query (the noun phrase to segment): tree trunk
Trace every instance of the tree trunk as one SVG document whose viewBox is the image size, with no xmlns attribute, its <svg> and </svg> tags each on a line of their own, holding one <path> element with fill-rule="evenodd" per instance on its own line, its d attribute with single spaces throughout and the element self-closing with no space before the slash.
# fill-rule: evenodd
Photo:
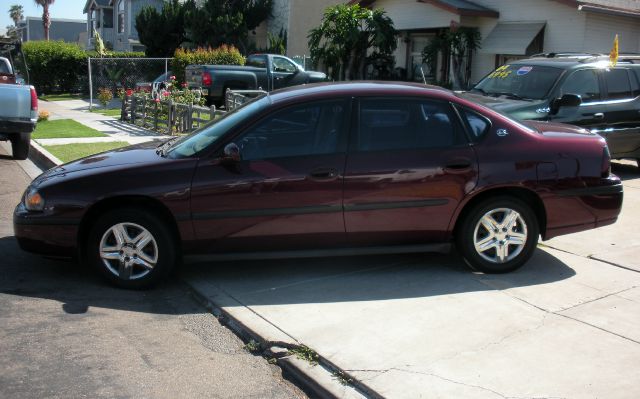
<svg viewBox="0 0 640 399">
<path fill-rule="evenodd" d="M 43 22 L 44 36 L 46 41 L 49 41 L 49 31 L 51 23 L 50 18 L 49 10 L 49 6 L 47 2 L 46 1 L 43 5 Z"/>
</svg>

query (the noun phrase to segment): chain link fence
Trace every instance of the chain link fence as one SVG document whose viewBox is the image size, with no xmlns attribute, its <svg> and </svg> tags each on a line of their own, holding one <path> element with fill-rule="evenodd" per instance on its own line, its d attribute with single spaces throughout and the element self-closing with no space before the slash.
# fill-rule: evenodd
<svg viewBox="0 0 640 399">
<path fill-rule="evenodd" d="M 119 89 L 129 89 L 144 88 L 152 82 L 162 74 L 167 74 L 170 70 L 172 58 L 88 58 L 88 72 L 90 103 L 91 108 L 93 105 L 93 101 L 97 94 L 99 89 L 104 88 L 110 89 L 115 96 Z"/>
</svg>

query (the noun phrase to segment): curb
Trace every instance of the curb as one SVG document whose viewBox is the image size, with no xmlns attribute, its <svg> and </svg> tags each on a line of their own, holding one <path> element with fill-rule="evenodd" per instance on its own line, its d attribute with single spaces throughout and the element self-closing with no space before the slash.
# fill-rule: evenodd
<svg viewBox="0 0 640 399">
<path fill-rule="evenodd" d="M 40 167 L 44 170 L 47 170 L 64 163 L 33 140 L 30 141 L 29 159 L 35 164 Z"/>
<path fill-rule="evenodd" d="M 382 399 L 382 396 L 361 382 L 357 380 L 322 356 L 318 355 L 317 365 L 313 365 L 289 353 L 287 349 L 293 349 L 300 346 L 281 342 L 274 342 L 266 339 L 226 311 L 218 306 L 196 287 L 182 278 L 182 282 L 192 294 L 193 298 L 215 316 L 221 324 L 227 327 L 245 342 L 256 341 L 264 351 L 253 355 L 267 355 L 277 360 L 277 364 L 290 379 L 304 391 L 320 398 L 361 399 L 365 398 Z M 348 379 L 348 383 L 339 383 L 339 376 Z"/>
</svg>

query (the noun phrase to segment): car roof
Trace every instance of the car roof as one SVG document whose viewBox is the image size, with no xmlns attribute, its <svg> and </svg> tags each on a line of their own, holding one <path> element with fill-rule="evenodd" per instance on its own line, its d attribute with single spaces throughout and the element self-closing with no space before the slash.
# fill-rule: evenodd
<svg viewBox="0 0 640 399">
<path fill-rule="evenodd" d="M 290 87 L 273 91 L 269 96 L 274 103 L 286 102 L 304 97 L 309 99 L 322 98 L 352 96 L 381 96 L 390 95 L 421 96 L 428 95 L 433 98 L 438 98 L 446 100 L 452 100 L 456 98 L 451 91 L 440 87 L 416 83 L 404 82 L 376 81 L 357 81 L 352 82 L 345 82 L 333 83 L 331 82 L 308 84 Z"/>
<path fill-rule="evenodd" d="M 518 60 L 508 63 L 513 65 L 546 66 L 564 69 L 572 69 L 584 67 L 600 67 L 604 65 L 609 65 L 609 61 L 608 56 L 604 56 L 595 54 L 591 55 L 585 54 L 565 54 L 557 55 L 553 54 L 544 54 L 525 59 Z M 619 56 L 618 65 L 623 66 L 629 66 L 640 67 L 636 62 L 640 61 L 640 57 L 634 55 L 629 57 L 629 61 L 623 56 Z"/>
</svg>

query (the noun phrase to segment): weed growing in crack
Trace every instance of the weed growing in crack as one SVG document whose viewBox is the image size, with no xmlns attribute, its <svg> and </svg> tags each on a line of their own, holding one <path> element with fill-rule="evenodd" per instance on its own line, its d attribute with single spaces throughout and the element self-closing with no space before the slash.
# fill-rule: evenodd
<svg viewBox="0 0 640 399">
<path fill-rule="evenodd" d="M 340 384 L 343 385 L 349 385 L 353 383 L 353 379 L 345 373 L 343 371 L 337 370 L 332 373 L 333 378 L 337 379 Z"/>
<path fill-rule="evenodd" d="M 244 345 L 244 349 L 249 352 L 252 353 L 258 352 L 260 349 L 260 343 L 252 339 L 247 343 Z"/>
<path fill-rule="evenodd" d="M 298 359 L 305 360 L 310 363 L 314 366 L 318 364 L 318 360 L 319 356 L 314 350 L 304 345 L 289 350 L 289 354 L 295 354 Z"/>
</svg>

